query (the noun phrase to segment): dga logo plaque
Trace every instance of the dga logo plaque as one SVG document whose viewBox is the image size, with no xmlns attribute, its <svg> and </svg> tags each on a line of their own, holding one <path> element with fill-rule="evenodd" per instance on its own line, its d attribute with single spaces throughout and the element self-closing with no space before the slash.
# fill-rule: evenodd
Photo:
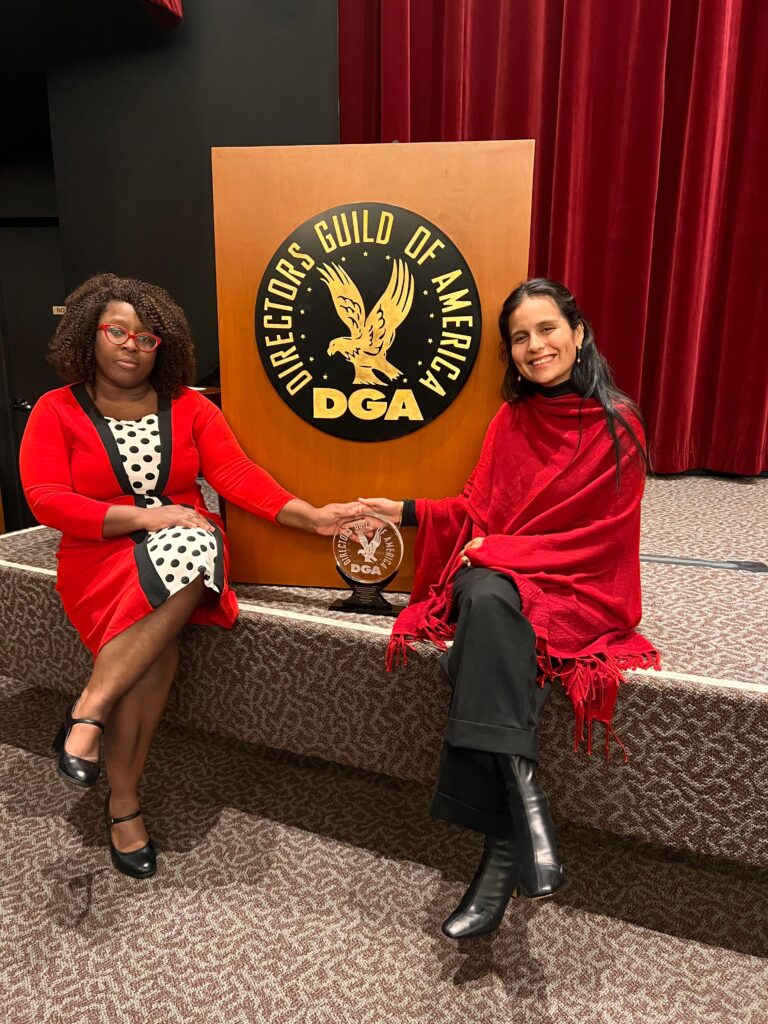
<svg viewBox="0 0 768 1024">
<path fill-rule="evenodd" d="M 315 427 L 340 438 L 361 441 L 391 440 L 408 434 L 431 422 L 455 399 L 471 372 L 480 342 L 481 317 L 478 293 L 469 265 L 443 230 L 414 212 L 395 206 L 373 203 L 343 205 L 317 214 L 295 230 L 281 245 L 270 262 L 260 283 L 255 314 L 256 337 L 260 358 L 271 383 L 291 409 Z"/>
<path fill-rule="evenodd" d="M 392 605 L 380 593 L 396 576 L 403 557 L 404 549 L 402 537 L 397 527 L 385 518 L 371 513 L 362 519 L 348 521 L 339 525 L 333 537 L 332 545 L 337 571 L 353 592 L 344 600 L 337 600 L 330 606 L 332 610 L 388 615 L 393 613 Z"/>
</svg>

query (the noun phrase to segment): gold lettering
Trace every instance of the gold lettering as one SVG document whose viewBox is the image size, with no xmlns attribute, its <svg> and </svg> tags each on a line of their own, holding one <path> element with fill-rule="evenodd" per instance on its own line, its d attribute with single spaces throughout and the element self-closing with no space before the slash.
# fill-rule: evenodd
<svg viewBox="0 0 768 1024">
<path fill-rule="evenodd" d="M 282 274 L 295 284 L 300 284 L 307 274 L 301 271 L 297 271 L 292 263 L 282 257 L 277 263 L 275 268 L 277 273 Z"/>
<path fill-rule="evenodd" d="M 308 370 L 304 370 L 286 384 L 286 389 L 289 394 L 293 396 L 312 380 L 312 375 Z"/>
<path fill-rule="evenodd" d="M 346 246 L 350 244 L 352 240 L 347 221 L 346 214 L 344 212 L 339 216 L 334 214 L 332 218 L 334 226 L 336 237 L 340 246 Z M 344 229 L 344 233 L 341 232 L 340 221 Z"/>
<path fill-rule="evenodd" d="M 271 278 L 268 284 L 268 291 L 283 298 L 294 300 L 297 294 L 297 288 L 275 278 Z"/>
<path fill-rule="evenodd" d="M 337 247 L 336 243 L 330 233 L 328 233 L 328 226 L 326 220 L 321 220 L 314 225 L 314 229 L 318 237 L 325 252 L 330 253 L 334 251 Z"/>
<path fill-rule="evenodd" d="M 273 367 L 281 366 L 293 362 L 297 361 L 299 358 L 295 345 L 290 348 L 271 353 L 270 357 L 270 361 Z"/>
<path fill-rule="evenodd" d="M 293 332 L 286 335 L 265 336 L 264 340 L 265 347 L 271 347 L 277 345 L 283 345 L 287 343 L 293 344 L 294 340 Z"/>
<path fill-rule="evenodd" d="M 397 389 L 394 394 L 391 402 L 385 416 L 385 420 L 396 420 L 402 418 L 406 418 L 412 421 L 420 421 L 424 418 L 422 414 L 412 390 L 408 389 Z"/>
<path fill-rule="evenodd" d="M 423 253 L 417 261 L 418 265 L 422 265 L 428 258 L 435 258 L 437 249 L 444 249 L 445 245 L 443 241 L 439 239 L 435 239 L 431 246 Z"/>
<path fill-rule="evenodd" d="M 419 254 L 426 243 L 431 236 L 431 232 L 422 225 L 418 227 L 405 247 L 404 252 L 415 259 Z"/>
<path fill-rule="evenodd" d="M 462 316 L 460 317 L 443 317 L 442 322 L 443 326 L 450 324 L 458 326 L 463 325 L 472 326 L 473 322 L 473 316 Z"/>
<path fill-rule="evenodd" d="M 446 295 L 440 295 L 440 301 L 442 304 L 444 313 L 451 312 L 471 306 L 471 301 L 463 298 L 469 293 L 469 289 L 466 288 L 459 291 L 455 291 Z"/>
<path fill-rule="evenodd" d="M 310 269 L 315 265 L 315 260 L 309 255 L 302 252 L 297 242 L 293 242 L 288 247 L 289 254 L 299 261 L 306 271 Z"/>
<path fill-rule="evenodd" d="M 378 390 L 371 388 L 362 388 L 353 392 L 349 399 L 349 410 L 357 419 L 370 420 L 380 418 L 385 412 L 385 396 Z"/>
<path fill-rule="evenodd" d="M 266 315 L 263 319 L 263 325 L 265 329 L 276 329 L 285 328 L 290 329 L 292 325 L 292 316 L 284 316 L 280 318 L 278 323 L 272 315 Z"/>
<path fill-rule="evenodd" d="M 375 240 L 376 244 L 387 244 L 390 238 L 394 219 L 392 213 L 388 211 L 382 211 Z"/>
<path fill-rule="evenodd" d="M 362 241 L 365 243 L 374 243 L 374 237 L 369 235 L 369 229 L 368 225 L 369 213 L 367 209 L 364 209 L 362 216 L 363 227 L 362 232 Z"/>
<path fill-rule="evenodd" d="M 468 349 L 471 345 L 473 336 L 457 334 L 452 332 L 446 332 L 441 338 L 440 345 L 454 347 L 460 349 Z"/>
<path fill-rule="evenodd" d="M 433 284 L 437 284 L 437 293 L 441 292 L 461 276 L 462 271 L 460 270 L 455 270 L 443 275 L 439 275 L 431 279 Z"/>
<path fill-rule="evenodd" d="M 424 377 L 420 378 L 419 383 L 429 388 L 442 397 L 446 396 L 446 391 L 435 377 L 431 370 L 428 370 Z"/>
<path fill-rule="evenodd" d="M 330 388 L 314 388 L 313 393 L 313 417 L 317 419 L 326 419 L 338 418 L 346 411 L 347 405 L 344 394 L 336 389 Z"/>
<path fill-rule="evenodd" d="M 460 374 L 460 368 L 444 359 L 439 356 L 437 356 L 432 360 L 431 367 L 438 371 L 441 366 L 446 368 L 448 372 L 448 376 L 450 380 L 456 380 Z"/>
</svg>

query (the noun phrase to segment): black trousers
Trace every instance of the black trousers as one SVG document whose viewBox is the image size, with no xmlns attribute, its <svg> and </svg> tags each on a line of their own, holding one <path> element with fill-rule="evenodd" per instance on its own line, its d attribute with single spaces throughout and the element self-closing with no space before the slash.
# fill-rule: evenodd
<svg viewBox="0 0 768 1024">
<path fill-rule="evenodd" d="M 456 575 L 454 589 L 454 615 L 458 618 L 454 644 L 440 659 L 453 691 L 431 814 L 454 823 L 490 835 L 512 838 L 514 833 L 506 789 L 495 754 L 515 754 L 538 762 L 539 752 L 538 722 L 550 685 L 538 686 L 534 629 L 521 612 L 520 596 L 512 579 L 504 574 L 481 568 L 464 568 Z"/>
</svg>

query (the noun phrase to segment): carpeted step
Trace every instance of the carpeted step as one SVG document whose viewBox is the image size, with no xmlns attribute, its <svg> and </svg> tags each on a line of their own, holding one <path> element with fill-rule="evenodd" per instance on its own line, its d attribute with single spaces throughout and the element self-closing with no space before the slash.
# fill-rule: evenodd
<svg viewBox="0 0 768 1024">
<path fill-rule="evenodd" d="M 569 882 L 553 901 L 513 901 L 496 935 L 460 945 L 441 938 L 438 925 L 462 894 L 479 854 L 479 838 L 427 817 L 428 790 L 415 783 L 195 734 L 166 722 L 153 749 L 142 792 L 147 821 L 159 851 L 158 874 L 139 884 L 110 868 L 101 809 L 103 785 L 85 793 L 58 785 L 48 744 L 58 721 L 59 691 L 0 678 L 0 841 L 3 1020 L 16 1024 L 160 1021 L 164 1024 L 415 1024 L 552 1024 L 764 1024 L 768 988 L 768 889 L 765 871 L 622 843 L 615 836 L 565 823 L 557 832 Z"/>
<path fill-rule="evenodd" d="M 554 690 L 542 720 L 542 776 L 556 819 L 612 832 L 622 837 L 760 865 L 768 865 L 768 835 L 764 827 L 768 771 L 764 753 L 768 736 L 768 688 L 760 664 L 766 641 L 743 610 L 744 603 L 765 597 L 763 577 L 656 565 L 644 567 L 646 630 L 664 651 L 666 674 L 632 673 L 621 695 L 615 726 L 631 752 L 628 766 L 618 754 L 607 764 L 599 750 L 591 757 L 572 753 L 572 714 L 563 693 Z M 327 612 L 332 592 L 286 588 L 238 587 L 243 613 L 234 631 L 191 627 L 185 631 L 181 669 L 168 712 L 169 720 L 183 726 L 422 783 L 432 780 L 449 697 L 432 648 L 421 644 L 406 669 L 387 675 L 383 665 L 387 628 L 380 621 Z M 69 694 L 76 693 L 88 672 L 88 656 L 60 610 L 49 566 L 22 568 L 7 564 L 30 555 L 30 546 L 53 542 L 40 531 L 0 544 L 0 634 L 3 638 L 0 672 Z"/>
</svg>

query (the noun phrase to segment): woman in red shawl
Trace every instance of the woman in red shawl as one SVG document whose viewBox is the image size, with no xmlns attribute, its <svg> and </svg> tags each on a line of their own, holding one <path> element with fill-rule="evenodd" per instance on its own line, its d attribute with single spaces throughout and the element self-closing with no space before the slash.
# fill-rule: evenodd
<svg viewBox="0 0 768 1024">
<path fill-rule="evenodd" d="M 415 549 L 416 573 L 410 603 L 394 625 L 388 663 L 403 660 L 413 640 L 430 640 L 445 650 L 440 659 L 453 691 L 432 814 L 485 834 L 480 866 L 461 902 L 443 924 L 443 933 L 458 940 L 497 929 L 510 897 L 517 893 L 536 898 L 551 896 L 564 882 L 546 801 L 535 774 L 539 756 L 538 719 L 553 679 L 562 682 L 576 714 L 576 748 L 585 735 L 590 752 L 593 721 L 606 723 L 606 753 L 613 733 L 610 724 L 623 668 L 658 665 L 658 653 L 635 629 L 641 618 L 639 559 L 640 504 L 646 471 L 643 427 L 636 407 L 614 386 L 609 368 L 596 348 L 592 331 L 566 287 L 544 278 L 520 284 L 506 300 L 499 318 L 506 372 L 502 390 L 505 403 L 490 424 L 477 465 L 460 497 L 440 500 L 361 499 L 366 509 L 419 528 Z"/>
<path fill-rule="evenodd" d="M 142 821 L 137 787 L 178 666 L 178 635 L 186 622 L 232 627 L 239 608 L 228 582 L 228 548 L 221 518 L 206 508 L 197 479 L 200 474 L 228 501 L 271 521 L 320 533 L 333 533 L 338 520 L 360 512 L 357 504 L 314 507 L 295 497 L 246 457 L 217 407 L 190 387 L 196 369 L 187 318 L 166 292 L 155 286 L 108 274 L 92 277 L 68 297 L 65 314 L 51 342 L 51 361 L 70 385 L 45 394 L 32 410 L 22 443 L 20 469 L 26 497 L 38 521 L 63 532 L 58 557 L 57 588 L 66 612 L 94 658 L 92 673 L 78 700 L 69 709 L 55 742 L 59 776 L 75 786 L 90 787 L 98 780 L 102 733 L 110 788 L 104 806 L 115 868 L 138 879 L 155 873 L 155 850 Z"/>
</svg>

